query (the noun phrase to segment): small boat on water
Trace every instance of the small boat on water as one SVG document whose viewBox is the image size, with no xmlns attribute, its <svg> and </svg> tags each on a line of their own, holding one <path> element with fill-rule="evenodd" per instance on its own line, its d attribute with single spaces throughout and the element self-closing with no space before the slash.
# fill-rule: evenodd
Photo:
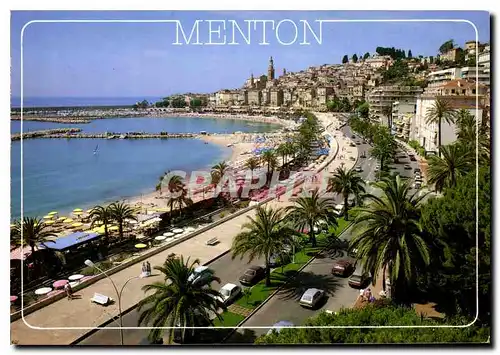
<svg viewBox="0 0 500 355">
<path fill-rule="evenodd" d="M 109 136 L 105 139 L 114 139 L 118 138 L 114 135 L 110 135 L 112 136 Z"/>
<path fill-rule="evenodd" d="M 93 152 L 94 156 L 95 155 L 98 153 L 98 149 L 99 147 L 97 144 Z"/>
<path fill-rule="evenodd" d="M 121 139 L 126 139 L 127 137 L 127 135 L 123 134 L 118 137 Z"/>
</svg>

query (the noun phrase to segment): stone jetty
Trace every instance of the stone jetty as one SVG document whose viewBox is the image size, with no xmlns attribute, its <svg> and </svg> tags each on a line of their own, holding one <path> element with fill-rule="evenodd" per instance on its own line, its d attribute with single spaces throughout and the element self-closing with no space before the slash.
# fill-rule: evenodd
<svg viewBox="0 0 500 355">
<path fill-rule="evenodd" d="M 53 139 L 55 138 L 78 139 L 160 139 L 183 138 L 194 138 L 199 136 L 199 134 L 189 133 L 170 134 L 166 132 L 154 133 L 138 132 L 116 133 L 111 132 L 101 133 L 81 133 L 81 128 L 66 128 L 62 129 L 55 129 L 38 131 L 26 132 L 23 133 L 23 139 L 44 138 L 49 138 Z M 12 141 L 21 140 L 21 134 L 14 134 L 10 136 Z"/>
<path fill-rule="evenodd" d="M 88 118 L 82 119 L 84 118 L 66 117 L 41 117 L 24 115 L 22 120 L 25 121 L 51 122 L 53 123 L 74 124 L 87 124 L 91 122 L 95 118 Z M 20 121 L 22 117 L 18 116 L 11 116 L 11 120 Z"/>
</svg>

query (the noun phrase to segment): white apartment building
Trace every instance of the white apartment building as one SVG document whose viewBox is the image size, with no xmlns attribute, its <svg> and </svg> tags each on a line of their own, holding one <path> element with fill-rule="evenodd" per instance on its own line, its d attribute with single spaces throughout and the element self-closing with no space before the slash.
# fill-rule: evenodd
<svg viewBox="0 0 500 355">
<path fill-rule="evenodd" d="M 437 94 L 427 91 L 418 98 L 416 104 L 416 113 L 413 120 L 410 125 L 409 140 L 416 140 L 429 152 L 433 152 L 437 153 L 438 139 L 438 127 L 437 123 L 427 123 L 427 112 L 433 106 L 436 99 L 438 97 L 449 102 L 451 106 L 457 110 L 466 109 L 480 121 L 482 118 L 483 109 L 482 108 L 484 95 L 486 91 L 485 87 L 481 85 L 479 94 L 480 100 L 480 104 L 478 109 L 476 109 L 476 84 L 468 82 L 459 79 L 450 82 L 438 88 Z M 457 140 L 456 133 L 457 128 L 455 124 L 450 124 L 443 121 L 441 125 L 441 142 L 443 146 L 452 143 Z"/>
<path fill-rule="evenodd" d="M 408 140 L 410 135 L 411 123 L 414 119 L 416 111 L 416 103 L 407 103 L 395 101 L 392 106 L 392 120 L 393 124 L 392 129 L 393 133 L 399 138 L 404 140 Z"/>
<path fill-rule="evenodd" d="M 382 124 L 387 124 L 388 118 L 383 115 L 384 107 L 392 107 L 393 103 L 397 101 L 402 105 L 404 104 L 411 105 L 415 105 L 417 96 L 423 92 L 423 88 L 416 86 L 410 86 L 391 85 L 387 86 L 379 86 L 374 88 L 366 97 L 370 107 L 370 116 L 376 119 L 378 118 Z"/>
<path fill-rule="evenodd" d="M 478 62 L 477 64 L 482 67 L 483 67 L 485 72 L 490 73 L 490 47 L 491 46 L 487 45 L 482 53 L 479 54 L 478 58 Z"/>
<path fill-rule="evenodd" d="M 484 67 L 479 67 L 477 71 L 475 66 L 473 67 L 451 68 L 431 72 L 427 75 L 427 79 L 429 83 L 428 88 L 437 88 L 453 80 L 460 79 L 471 81 L 478 81 L 480 84 L 488 86 L 490 85 L 490 80 L 489 69 L 487 73 Z"/>
</svg>

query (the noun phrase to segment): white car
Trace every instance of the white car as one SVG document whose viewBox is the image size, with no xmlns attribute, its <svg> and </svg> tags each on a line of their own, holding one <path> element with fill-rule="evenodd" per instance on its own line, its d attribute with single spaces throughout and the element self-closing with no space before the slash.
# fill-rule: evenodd
<svg viewBox="0 0 500 355">
<path fill-rule="evenodd" d="M 221 294 L 220 301 L 226 304 L 226 305 L 231 303 L 232 302 L 241 294 L 242 290 L 240 286 L 231 283 L 227 283 L 220 289 L 219 293 Z"/>
<path fill-rule="evenodd" d="M 362 172 L 362 170 L 361 166 L 357 166 L 355 169 L 356 172 Z"/>
<path fill-rule="evenodd" d="M 322 290 L 314 288 L 310 288 L 303 294 L 300 300 L 300 305 L 311 308 L 313 308 L 322 300 L 326 293 Z"/>
<path fill-rule="evenodd" d="M 192 274 L 188 277 L 188 281 L 194 284 L 205 282 L 209 281 L 213 276 L 213 271 L 206 266 L 200 266 L 195 268 Z"/>
</svg>

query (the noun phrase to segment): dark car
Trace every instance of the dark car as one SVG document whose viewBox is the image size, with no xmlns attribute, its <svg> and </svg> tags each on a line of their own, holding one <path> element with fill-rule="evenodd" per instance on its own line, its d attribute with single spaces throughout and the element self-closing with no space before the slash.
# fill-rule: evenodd
<svg viewBox="0 0 500 355">
<path fill-rule="evenodd" d="M 415 168 L 414 171 L 414 173 L 420 173 L 421 172 L 420 168 Z"/>
<path fill-rule="evenodd" d="M 349 260 L 345 259 L 342 259 L 335 262 L 332 269 L 332 274 L 345 277 L 350 275 L 353 271 L 354 267 L 353 263 Z"/>
<path fill-rule="evenodd" d="M 416 161 L 417 160 L 414 155 L 409 155 L 410 160 L 412 161 Z"/>
<path fill-rule="evenodd" d="M 412 170 L 411 165 L 407 164 L 405 166 L 404 164 L 404 169 L 407 170 L 411 170 L 411 168 Z"/>
<path fill-rule="evenodd" d="M 252 285 L 256 283 L 262 279 L 265 275 L 265 270 L 263 267 L 259 266 L 251 266 L 251 267 L 247 269 L 243 275 L 239 278 L 239 282 L 243 285 Z"/>
<path fill-rule="evenodd" d="M 361 145 L 361 142 L 360 141 L 356 141 L 356 145 Z"/>
</svg>

